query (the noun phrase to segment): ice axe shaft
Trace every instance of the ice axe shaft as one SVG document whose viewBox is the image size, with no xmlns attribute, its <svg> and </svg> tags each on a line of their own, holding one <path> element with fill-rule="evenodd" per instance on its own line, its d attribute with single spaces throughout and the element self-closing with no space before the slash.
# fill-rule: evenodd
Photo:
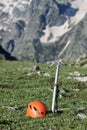
<svg viewBox="0 0 87 130">
<path fill-rule="evenodd" d="M 52 108 L 51 108 L 53 113 L 58 111 L 58 102 L 59 90 L 58 81 L 59 69 L 60 65 L 64 65 L 59 61 L 54 63 L 56 63 L 56 70 L 55 77 L 54 88 L 53 93 L 52 104 Z"/>
</svg>

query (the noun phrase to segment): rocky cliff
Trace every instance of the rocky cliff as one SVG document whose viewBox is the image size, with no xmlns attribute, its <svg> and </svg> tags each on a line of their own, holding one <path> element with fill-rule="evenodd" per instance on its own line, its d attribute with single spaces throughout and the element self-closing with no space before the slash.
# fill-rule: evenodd
<svg viewBox="0 0 87 130">
<path fill-rule="evenodd" d="M 9 53 L 12 56 L 19 60 L 27 60 L 41 62 L 57 59 L 62 58 L 66 60 L 70 60 L 75 58 L 83 54 L 87 54 L 87 10 L 86 6 L 87 4 L 87 0 L 62 0 L 64 1 L 58 0 L 4 0 L 0 0 L 0 44 L 5 51 Z"/>
</svg>

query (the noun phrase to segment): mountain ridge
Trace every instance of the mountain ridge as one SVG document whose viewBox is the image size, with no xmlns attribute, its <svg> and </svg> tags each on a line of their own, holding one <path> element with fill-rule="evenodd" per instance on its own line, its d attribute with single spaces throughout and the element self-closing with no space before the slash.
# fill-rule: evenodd
<svg viewBox="0 0 87 130">
<path fill-rule="evenodd" d="M 83 54 L 87 54 L 87 38 L 86 34 L 87 34 L 86 28 L 87 22 L 87 8 L 86 10 L 87 1 L 85 0 L 84 1 L 80 0 L 69 0 L 62 2 L 59 0 L 15 0 L 13 3 L 13 0 L 3 1 L 0 0 L 0 9 L 2 10 L 0 16 L 0 39 L 2 39 L 0 44 L 10 55 L 15 57 L 19 60 L 27 60 L 40 62 L 44 62 L 61 58 L 66 60 L 67 61 L 75 58 Z"/>
</svg>

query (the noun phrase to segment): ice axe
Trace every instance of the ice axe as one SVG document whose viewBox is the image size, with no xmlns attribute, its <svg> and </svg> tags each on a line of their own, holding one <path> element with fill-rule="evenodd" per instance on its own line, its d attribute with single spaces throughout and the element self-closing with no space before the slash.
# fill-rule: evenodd
<svg viewBox="0 0 87 130">
<path fill-rule="evenodd" d="M 52 101 L 52 105 L 51 109 L 52 113 L 58 112 L 58 103 L 59 89 L 58 82 L 59 70 L 60 66 L 63 66 L 64 64 L 64 63 L 60 61 L 58 61 L 54 62 L 51 66 L 54 66 L 52 65 L 56 64 L 56 68 L 55 77 L 54 85 L 53 94 Z"/>
</svg>

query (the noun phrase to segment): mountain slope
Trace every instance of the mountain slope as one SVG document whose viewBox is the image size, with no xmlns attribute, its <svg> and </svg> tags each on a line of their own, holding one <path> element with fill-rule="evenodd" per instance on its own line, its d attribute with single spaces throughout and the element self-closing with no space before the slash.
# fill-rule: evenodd
<svg viewBox="0 0 87 130">
<path fill-rule="evenodd" d="M 87 53 L 87 28 L 87 7 L 86 9 L 87 1 L 85 0 L 69 0 L 62 2 L 59 0 L 14 0 L 16 1 L 11 0 L 5 1 L 6 0 L 0 1 L 0 11 L 1 9 L 0 18 L 0 38 L 4 40 L 1 40 L 1 46 L 13 56 L 14 56 L 19 60 L 29 60 L 33 61 L 42 62 L 46 61 L 53 60 L 56 58 L 62 58 L 66 60 L 66 61 L 75 58 L 84 53 Z"/>
</svg>

